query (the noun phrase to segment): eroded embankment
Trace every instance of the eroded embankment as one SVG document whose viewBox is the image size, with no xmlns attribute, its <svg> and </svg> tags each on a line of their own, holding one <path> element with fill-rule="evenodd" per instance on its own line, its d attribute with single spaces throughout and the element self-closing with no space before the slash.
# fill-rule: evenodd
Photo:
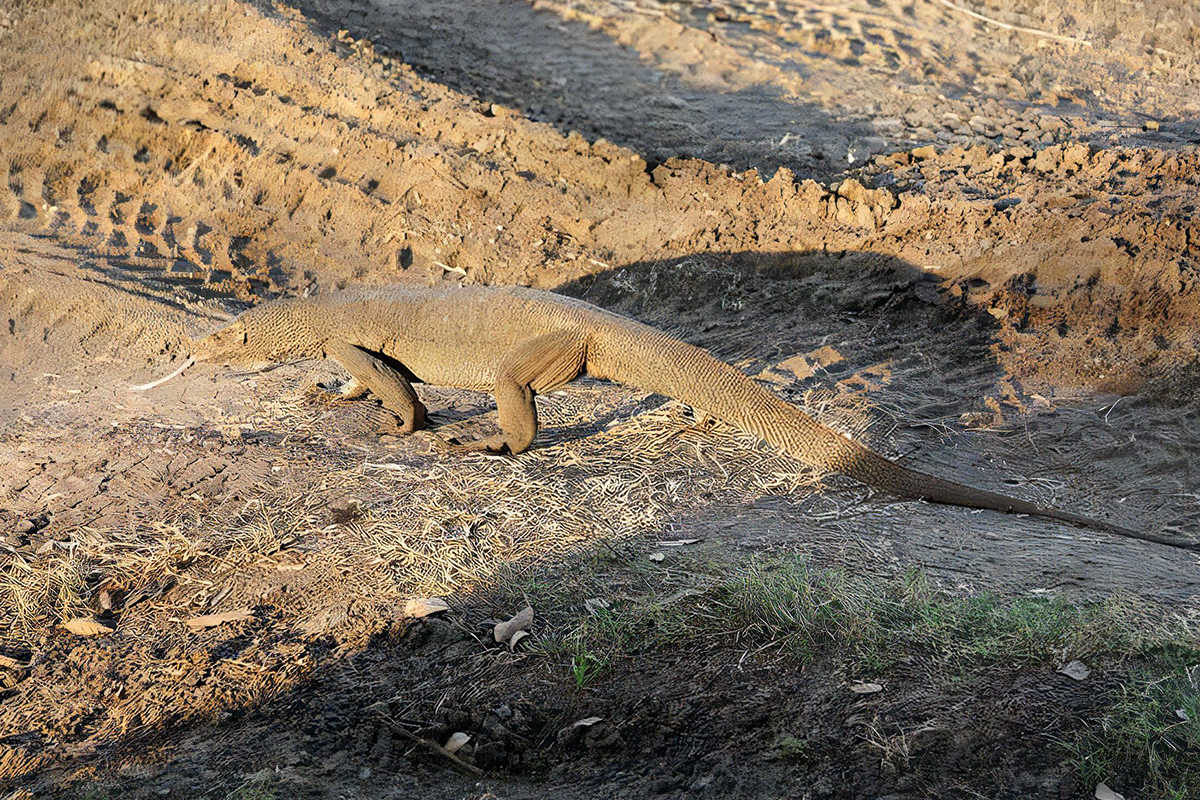
<svg viewBox="0 0 1200 800">
<path fill-rule="evenodd" d="M 4 52 L 1 207 L 9 229 L 48 235 L 120 259 L 137 280 L 177 287 L 188 296 L 235 295 L 246 299 L 354 281 L 416 280 L 525 283 L 551 288 L 609 268 L 715 251 L 746 254 L 742 268 L 755 269 L 754 255 L 865 250 L 899 258 L 939 275 L 946 291 L 993 310 L 1006 345 L 997 356 L 1016 372 L 1062 383 L 1129 390 L 1141 375 L 1178 369 L 1195 354 L 1197 154 L 1149 149 L 1094 150 L 1082 144 L 949 151 L 941 155 L 879 157 L 856 177 L 830 185 L 796 181 L 785 168 L 764 183 L 755 172 L 732 173 L 698 161 L 670 161 L 650 170 L 637 154 L 601 141 L 592 143 L 462 97 L 361 46 L 349 61 L 286 15 L 265 25 L 258 12 L 236 4 L 184 9 L 136 3 L 105 10 L 69 3 L 26 12 L 15 24 L 32 35 L 10 38 Z"/>
</svg>

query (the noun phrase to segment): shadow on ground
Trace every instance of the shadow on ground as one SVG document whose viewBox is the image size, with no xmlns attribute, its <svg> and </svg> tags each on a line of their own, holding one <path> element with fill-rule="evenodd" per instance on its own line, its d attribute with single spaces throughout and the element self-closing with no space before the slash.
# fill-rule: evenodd
<svg viewBox="0 0 1200 800">
<path fill-rule="evenodd" d="M 561 132 L 577 131 L 589 140 L 602 138 L 637 151 L 652 167 L 673 156 L 694 157 L 744 170 L 754 167 L 766 176 L 785 165 L 802 178 L 826 179 L 847 169 L 850 144 L 876 134 L 867 126 L 833 118 L 816 106 L 785 97 L 779 88 L 765 84 L 734 88 L 718 75 L 698 75 L 686 80 L 645 63 L 635 50 L 580 22 L 568 22 L 547 11 L 534 10 L 526 0 L 464 3 L 454 0 L 415 3 L 378 0 L 366 4 L 308 0 L 295 3 L 314 27 L 327 36 L 347 27 L 353 36 L 370 38 L 380 52 L 392 52 L 431 79 L 472 96 L 485 104 L 496 103 L 516 109 L 532 120 L 553 124 Z"/>
</svg>

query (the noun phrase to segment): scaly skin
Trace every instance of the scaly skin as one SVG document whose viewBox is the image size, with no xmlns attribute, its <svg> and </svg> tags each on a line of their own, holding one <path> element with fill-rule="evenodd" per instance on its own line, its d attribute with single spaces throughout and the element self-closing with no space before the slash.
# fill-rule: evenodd
<svg viewBox="0 0 1200 800">
<path fill-rule="evenodd" d="M 330 357 L 341 362 L 360 385 L 368 388 L 412 430 L 424 425 L 425 411 L 410 384 L 419 383 L 495 391 L 502 435 L 459 448 L 518 453 L 529 447 L 537 430 L 535 395 L 557 388 L 584 373 L 673 397 L 756 436 L 801 461 L 900 496 L 953 505 L 1053 518 L 1129 537 L 1190 549 L 1200 549 L 1200 545 L 1145 533 L 948 481 L 900 466 L 820 424 L 709 353 L 648 326 L 567 297 L 517 287 L 426 289 L 397 286 L 271 303 L 248 312 L 214 334 L 194 342 L 192 354 L 198 361 L 265 362 L 304 357 Z"/>
</svg>

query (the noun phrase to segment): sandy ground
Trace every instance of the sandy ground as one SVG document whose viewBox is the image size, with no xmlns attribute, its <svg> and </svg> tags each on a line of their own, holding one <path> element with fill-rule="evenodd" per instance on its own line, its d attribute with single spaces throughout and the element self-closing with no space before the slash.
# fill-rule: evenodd
<svg viewBox="0 0 1200 800">
<path fill-rule="evenodd" d="M 714 796 L 777 796 L 802 778 L 811 796 L 954 795 L 997 741 L 1046 727 L 1005 707 L 988 739 L 938 750 L 973 753 L 899 788 L 866 750 L 824 775 L 765 761 L 747 773 L 737 747 L 782 718 L 809 718 L 833 743 L 852 729 L 820 670 L 779 675 L 721 654 L 703 669 L 651 662 L 593 697 L 556 691 L 524 658 L 480 647 L 474 624 L 512 611 L 511 576 L 563 575 L 601 544 L 641 558 L 654 540 L 699 537 L 709 559 L 787 552 L 883 579 L 918 566 L 949 590 L 1128 598 L 1180 614 L 1200 600 L 1196 556 L 1039 521 L 896 501 L 807 471 L 728 430 L 698 431 L 681 406 L 608 384 L 586 383 L 542 400 L 539 448 L 516 459 L 449 458 L 438 437 L 490 425 L 488 397 L 445 389 L 424 394 L 439 430 L 406 438 L 376 436 L 370 403 L 329 407 L 309 389 L 338 375 L 332 364 L 298 363 L 256 375 L 203 367 L 148 393 L 127 389 L 173 370 L 194 336 L 256 302 L 362 283 L 519 283 L 569 293 L 660 326 L 737 364 L 819 417 L 922 469 L 1138 527 L 1195 538 L 1200 530 L 1200 414 L 1195 406 L 1200 183 L 1199 14 L 1190 3 L 988 1 L 971 5 L 981 15 L 1044 34 L 1003 29 L 936 2 L 764 3 L 478 2 L 94 3 L 46 0 L 0 11 L 0 376 L 0 653 L 11 661 L 0 684 L 0 785 L 47 793 L 113 780 L 130 796 L 226 790 L 265 770 L 299 796 L 524 796 L 705 791 Z M 496 746 L 481 784 L 414 752 L 377 720 L 380 702 L 398 716 L 473 729 Z M 556 731 L 598 711 L 623 720 L 625 749 L 556 740 Z M 405 601 L 434 593 L 451 599 L 454 622 L 405 624 Z M 1070 796 L 1053 765 L 1029 770 L 1010 796 Z M 1032 709 L 1087 701 L 1044 686 L 1006 686 L 1000 677 L 989 694 L 1028 693 Z M 187 618 L 242 609 L 250 618 L 195 631 Z M 115 631 L 80 637 L 62 624 L 99 615 Z M 884 712 L 904 718 L 924 700 L 911 694 Z"/>
</svg>

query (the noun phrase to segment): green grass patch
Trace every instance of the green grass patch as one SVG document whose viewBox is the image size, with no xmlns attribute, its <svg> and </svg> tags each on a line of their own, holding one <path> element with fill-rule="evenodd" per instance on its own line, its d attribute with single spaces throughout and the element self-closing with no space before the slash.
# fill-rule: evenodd
<svg viewBox="0 0 1200 800">
<path fill-rule="evenodd" d="M 1098 603 L 1073 603 L 1058 597 L 1005 598 L 993 593 L 953 594 L 940 589 L 919 571 L 889 581 L 811 567 L 799 558 L 772 558 L 735 565 L 715 564 L 689 574 L 690 590 L 654 571 L 605 576 L 626 581 L 606 609 L 593 603 L 569 620 L 539 642 L 543 651 L 569 666 L 571 681 L 582 690 L 615 675 L 622 661 L 654 650 L 678 647 L 749 650 L 802 665 L 824 654 L 851 659 L 865 675 L 882 676 L 898 664 L 919 660 L 925 672 L 949 684 L 968 679 L 980 668 L 1052 667 L 1077 659 L 1130 675 L 1110 709 L 1065 746 L 1086 787 L 1103 781 L 1134 796 L 1170 798 L 1200 797 L 1200 635 L 1195 624 L 1124 597 Z M 778 756 L 798 759 L 806 745 L 799 740 L 780 745 Z"/>
<path fill-rule="evenodd" d="M 1037 663 L 1138 649 L 1141 644 L 1131 604 L 1125 602 L 1079 605 L 1057 598 L 1003 598 L 989 592 L 956 597 L 933 587 L 925 576 L 915 571 L 896 581 L 878 581 L 835 571 L 812 571 L 801 561 L 789 559 L 754 564 L 706 593 L 698 608 L 700 617 L 732 639 L 766 649 L 778 649 L 804 662 L 833 647 L 853 653 L 866 668 L 884 669 L 901 657 L 920 655 L 950 669 L 964 669 L 986 663 Z"/>
<path fill-rule="evenodd" d="M 1103 781 L 1114 788 L 1140 790 L 1140 796 L 1176 800 L 1200 797 L 1200 651 L 1192 647 L 1166 646 L 1147 654 L 1120 689 L 1110 710 L 1067 745 L 1071 761 L 1086 787 Z M 1114 777 L 1126 785 L 1120 787 Z"/>
</svg>

